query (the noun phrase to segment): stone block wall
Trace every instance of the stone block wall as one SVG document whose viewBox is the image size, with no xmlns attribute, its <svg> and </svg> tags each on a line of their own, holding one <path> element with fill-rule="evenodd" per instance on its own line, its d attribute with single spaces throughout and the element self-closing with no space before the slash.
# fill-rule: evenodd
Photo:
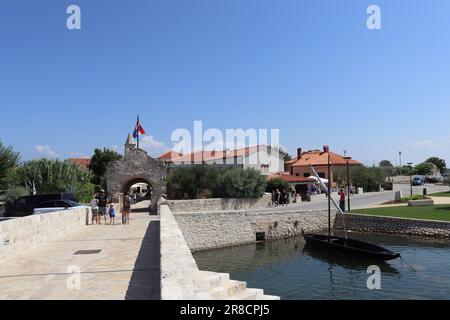
<svg viewBox="0 0 450 320">
<path fill-rule="evenodd" d="M 169 200 L 164 203 L 168 205 L 173 213 L 182 212 L 216 211 L 231 210 L 237 210 L 255 208 L 261 208 L 268 207 L 272 202 L 270 194 L 265 194 L 262 198 L 258 199 L 210 199 L 188 200 Z"/>
<path fill-rule="evenodd" d="M 14 219 L 6 221 L 0 223 L 0 261 L 6 260 L 14 256 L 22 251 L 22 249 L 27 249 L 58 237 L 66 233 L 78 230 L 85 227 L 91 216 L 91 210 L 87 207 L 74 210 L 69 210 L 51 213 Z"/>
<path fill-rule="evenodd" d="M 372 232 L 394 234 L 403 234 L 423 236 L 450 237 L 450 222 L 435 221 L 429 220 L 422 220 L 388 217 L 350 214 L 345 214 L 345 225 L 347 230 L 366 232 Z M 335 221 L 335 228 L 338 230 L 344 230 L 344 222 L 342 214 L 337 214 Z"/>
<path fill-rule="evenodd" d="M 248 243 L 255 242 L 258 234 L 264 234 L 266 240 L 282 239 L 302 235 L 302 229 L 306 232 L 320 231 L 328 229 L 328 215 L 327 211 L 276 211 L 276 208 L 272 212 L 252 212 L 243 210 L 237 211 L 209 211 L 193 213 L 174 213 L 175 218 L 178 223 L 185 238 L 191 250 L 196 251 L 231 246 Z M 332 215 L 332 222 L 335 218 L 335 214 Z"/>
</svg>

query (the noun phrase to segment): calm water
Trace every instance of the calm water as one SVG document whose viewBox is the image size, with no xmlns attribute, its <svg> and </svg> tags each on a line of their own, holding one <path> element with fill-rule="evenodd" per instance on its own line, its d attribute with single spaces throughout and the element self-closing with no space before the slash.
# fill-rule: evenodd
<svg viewBox="0 0 450 320">
<path fill-rule="evenodd" d="M 364 235 L 352 232 L 351 238 L 363 240 L 380 245 L 402 254 L 406 262 L 413 266 L 417 272 L 411 271 L 400 259 L 381 264 L 371 261 L 354 260 L 344 255 L 325 253 L 321 251 L 306 249 L 304 239 L 300 238 L 247 245 L 230 248 L 200 252 L 194 255 L 201 270 L 230 273 L 233 280 L 247 281 L 249 287 L 264 289 L 267 294 L 280 296 L 288 300 L 321 299 L 439 299 L 450 300 L 450 240 L 442 240 L 383 235 Z M 378 264 L 382 270 L 381 283 L 382 289 L 374 291 L 367 289 L 367 266 Z"/>
</svg>

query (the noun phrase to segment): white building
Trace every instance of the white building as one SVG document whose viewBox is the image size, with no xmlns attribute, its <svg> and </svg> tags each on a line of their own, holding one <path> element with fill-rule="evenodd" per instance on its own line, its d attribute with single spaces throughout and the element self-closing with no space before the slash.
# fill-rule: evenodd
<svg viewBox="0 0 450 320">
<path fill-rule="evenodd" d="M 204 164 L 220 166 L 228 166 L 246 169 L 247 168 L 252 168 L 260 171 L 266 175 L 270 175 L 283 172 L 284 170 L 284 155 L 279 149 L 264 145 L 255 146 L 233 150 L 217 151 L 200 151 L 183 155 L 172 151 L 160 156 L 158 159 L 171 166 L 187 166 L 197 164 Z"/>
</svg>

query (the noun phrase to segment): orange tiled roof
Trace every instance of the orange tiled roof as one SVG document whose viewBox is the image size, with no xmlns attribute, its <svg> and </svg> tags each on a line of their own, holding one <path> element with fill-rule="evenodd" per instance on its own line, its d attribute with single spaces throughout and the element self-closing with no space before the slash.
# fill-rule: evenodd
<svg viewBox="0 0 450 320">
<path fill-rule="evenodd" d="M 283 174 L 279 174 L 275 175 L 272 175 L 268 178 L 271 179 L 279 178 L 287 182 L 292 183 L 311 182 L 315 182 L 315 180 L 314 179 L 296 176 L 289 175 Z"/>
<path fill-rule="evenodd" d="M 81 158 L 71 158 L 67 160 L 69 161 L 80 166 L 84 169 L 88 170 L 89 168 L 90 162 L 91 164 L 91 159 Z"/>
<path fill-rule="evenodd" d="M 199 151 L 183 155 L 179 153 L 175 152 L 169 152 L 165 154 L 157 158 L 163 160 L 174 163 L 200 163 L 208 161 L 214 161 L 237 157 L 243 156 L 245 157 L 258 152 L 261 148 L 268 147 L 263 145 L 256 146 L 243 148 L 234 150 L 220 151 Z"/>
<path fill-rule="evenodd" d="M 310 151 L 303 153 L 301 159 L 296 159 L 288 163 L 294 167 L 305 166 L 311 166 L 309 165 L 318 166 L 324 166 L 328 165 L 328 154 L 330 154 L 331 165 L 346 165 L 347 163 L 343 156 L 332 152 Z M 361 165 L 361 163 L 355 160 L 350 160 L 348 165 Z"/>
</svg>

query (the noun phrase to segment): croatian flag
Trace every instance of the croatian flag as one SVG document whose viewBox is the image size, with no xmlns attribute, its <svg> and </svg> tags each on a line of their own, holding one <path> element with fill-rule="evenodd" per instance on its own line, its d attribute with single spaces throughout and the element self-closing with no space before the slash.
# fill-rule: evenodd
<svg viewBox="0 0 450 320">
<path fill-rule="evenodd" d="M 138 116 L 136 125 L 134 131 L 133 136 L 134 138 L 138 138 L 139 134 L 145 134 L 145 131 L 141 125 L 140 122 L 139 116 Z"/>
</svg>

